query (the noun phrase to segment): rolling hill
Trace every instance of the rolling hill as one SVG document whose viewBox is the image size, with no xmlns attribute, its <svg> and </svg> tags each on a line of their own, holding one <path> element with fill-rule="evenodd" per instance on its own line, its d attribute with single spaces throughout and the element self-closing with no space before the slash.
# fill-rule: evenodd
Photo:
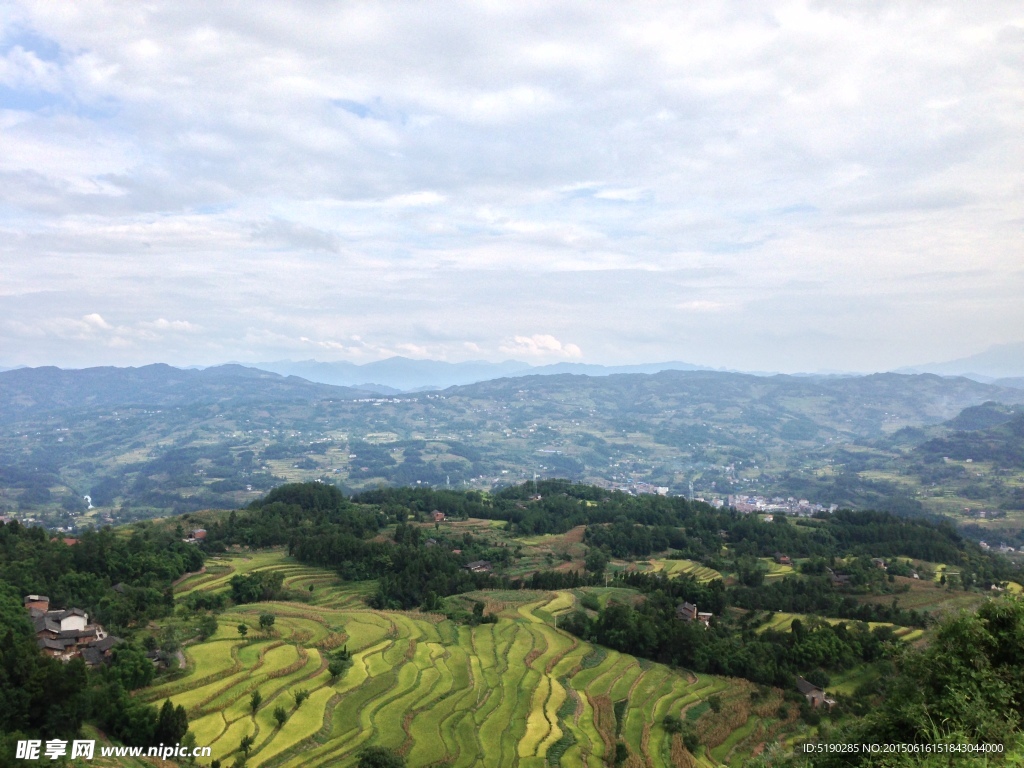
<svg viewBox="0 0 1024 768">
<path fill-rule="evenodd" d="M 821 503 L 957 513 L 972 504 L 963 487 L 995 508 L 1011 499 L 1015 480 L 1001 475 L 979 485 L 974 475 L 986 468 L 975 464 L 969 473 L 937 472 L 914 447 L 955 432 L 958 425 L 995 423 L 1024 401 L 1024 391 L 934 375 L 881 374 L 862 377 L 759 376 L 711 371 L 670 371 L 592 376 L 565 373 L 496 379 L 440 391 L 387 396 L 231 365 L 197 371 L 155 365 L 137 369 L 22 369 L 0 373 L 0 513 L 43 514 L 49 522 L 70 525 L 94 520 L 84 496 L 108 518 L 129 519 L 205 507 L 235 507 L 282 481 L 321 478 L 353 488 L 420 483 L 486 489 L 539 475 L 629 486 L 644 483 L 686 493 L 690 482 L 703 495 L 754 494 L 791 496 Z"/>
</svg>

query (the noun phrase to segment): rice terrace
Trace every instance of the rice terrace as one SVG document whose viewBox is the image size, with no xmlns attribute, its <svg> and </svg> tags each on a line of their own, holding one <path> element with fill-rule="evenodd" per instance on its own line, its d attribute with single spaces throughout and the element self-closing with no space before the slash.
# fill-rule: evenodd
<svg viewBox="0 0 1024 768">
<path fill-rule="evenodd" d="M 207 641 L 186 646 L 187 673 L 179 679 L 142 691 L 144 699 L 158 703 L 166 699 L 186 707 L 197 743 L 212 745 L 214 758 L 229 761 L 245 737 L 253 739 L 247 762 L 252 767 L 351 765 L 366 744 L 387 746 L 406 756 L 410 766 L 502 766 L 605 765 L 618 740 L 628 746 L 628 766 L 685 764 L 679 740 L 660 725 L 665 715 L 676 714 L 693 722 L 710 748 L 694 765 L 713 766 L 745 756 L 779 727 L 769 718 L 780 708 L 778 693 L 750 702 L 755 686 L 745 681 L 684 673 L 583 642 L 554 627 L 554 619 L 577 604 L 581 591 L 517 591 L 492 594 L 487 608 L 497 610 L 498 622 L 471 627 L 457 625 L 437 615 L 369 610 L 360 602 L 368 585 L 345 586 L 329 571 L 301 565 L 279 550 L 209 559 L 206 571 L 178 583 L 175 596 L 226 590 L 230 577 L 241 572 L 276 571 L 284 574 L 286 588 L 312 590 L 312 603 L 273 602 L 234 607 L 218 616 L 219 628 Z M 352 668 L 332 682 L 327 660 L 330 652 L 343 647 L 352 655 Z M 261 633 L 256 615 L 269 612 L 276 617 L 271 631 Z M 728 705 L 713 714 L 706 701 L 715 694 Z M 280 705 L 289 713 L 280 727 L 272 713 Z M 305 690 L 309 697 L 296 708 L 294 693 Z M 252 692 L 258 691 L 263 703 L 252 711 Z M 250 627 L 244 639 L 236 629 L 240 623 Z M 587 592 L 623 591 L 588 587 Z"/>
</svg>

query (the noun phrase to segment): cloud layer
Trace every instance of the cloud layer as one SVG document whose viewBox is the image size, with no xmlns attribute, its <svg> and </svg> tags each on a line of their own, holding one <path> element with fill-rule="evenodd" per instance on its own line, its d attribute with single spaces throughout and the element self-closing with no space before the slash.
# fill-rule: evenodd
<svg viewBox="0 0 1024 768">
<path fill-rule="evenodd" d="M 202 363 L 275 357 L 369 360 L 389 355 L 620 362 L 669 359 L 762 370 L 876 369 L 970 354 L 989 344 L 1018 341 L 1024 327 L 1024 262 L 1020 254 L 1024 191 L 1024 14 L 1014 2 L 845 4 L 828 2 L 587 4 L 571 3 L 249 3 L 240 7 L 187 3 L 83 3 L 20 2 L 0 13 L 0 364 Z"/>
</svg>

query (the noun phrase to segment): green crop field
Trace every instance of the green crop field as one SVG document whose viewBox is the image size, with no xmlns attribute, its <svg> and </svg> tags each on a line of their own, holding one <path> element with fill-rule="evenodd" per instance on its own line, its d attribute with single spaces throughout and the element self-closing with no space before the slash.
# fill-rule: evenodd
<svg viewBox="0 0 1024 768">
<path fill-rule="evenodd" d="M 717 571 L 690 560 L 681 560 L 661 558 L 649 560 L 649 570 L 653 572 L 665 572 L 669 577 L 673 577 L 685 574 L 690 575 L 701 582 L 708 582 L 723 578 L 721 574 Z"/>
<path fill-rule="evenodd" d="M 471 593 L 466 599 L 483 599 L 499 616 L 497 623 L 470 627 L 425 614 L 368 610 L 360 600 L 374 585 L 341 583 L 329 572 L 300 565 L 279 550 L 211 558 L 205 573 L 190 576 L 176 587 L 179 598 L 194 590 L 222 591 L 234 574 L 270 569 L 285 573 L 285 587 L 302 592 L 314 585 L 311 602 L 272 602 L 238 606 L 218 615 L 219 629 L 208 641 L 186 646 L 186 675 L 139 692 L 142 699 L 160 704 L 166 698 L 187 708 L 197 743 L 212 746 L 214 759 L 234 762 L 243 736 L 255 739 L 247 766 L 274 768 L 354 765 L 360 749 L 368 745 L 387 746 L 405 755 L 410 766 L 604 766 L 618 739 L 630 749 L 629 765 L 669 766 L 681 745 L 660 724 L 667 714 L 693 718 L 707 738 L 697 757 L 697 766 L 737 765 L 770 737 L 765 708 L 755 710 L 746 701 L 752 686 L 745 682 L 682 672 L 588 644 L 554 627 L 555 617 L 575 607 L 580 593 L 525 591 Z M 344 643 L 354 664 L 334 682 L 326 668 L 331 652 Z M 715 693 L 737 701 L 727 724 L 706 707 L 706 698 Z M 632 590 L 594 590 L 601 599 L 629 599 Z M 277 618 L 271 631 L 258 630 L 258 615 L 269 612 Z M 697 571 L 701 566 L 683 561 L 664 561 L 669 567 Z M 254 714 L 250 707 L 251 693 L 258 690 L 263 700 Z M 289 715 L 281 727 L 272 716 L 281 705 Z M 309 698 L 296 709 L 294 692 L 308 690 Z M 235 629 L 240 622 L 251 627 L 245 639 Z"/>
<path fill-rule="evenodd" d="M 824 618 L 816 617 L 804 614 L 781 612 L 771 613 L 771 619 L 758 628 L 759 633 L 767 630 L 782 631 L 789 631 L 794 620 L 798 619 L 806 624 L 815 621 L 824 621 L 834 625 L 843 624 L 854 624 L 858 622 L 846 619 Z M 924 630 L 918 628 L 901 626 L 885 622 L 867 622 L 871 628 L 883 626 L 892 628 L 896 637 L 908 642 L 914 641 L 923 636 Z"/>
<path fill-rule="evenodd" d="M 759 558 L 760 562 L 764 563 L 767 567 L 767 571 L 765 575 L 766 580 L 770 580 L 784 577 L 795 573 L 796 571 L 793 565 L 786 565 L 775 562 L 773 558 Z"/>
</svg>

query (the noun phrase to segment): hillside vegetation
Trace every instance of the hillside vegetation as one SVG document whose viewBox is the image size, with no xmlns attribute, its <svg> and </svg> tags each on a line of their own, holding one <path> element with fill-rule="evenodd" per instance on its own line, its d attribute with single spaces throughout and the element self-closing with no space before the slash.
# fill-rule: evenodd
<svg viewBox="0 0 1024 768">
<path fill-rule="evenodd" d="M 71 544 L 15 522 L 0 526 L 1 611 L 14 629 L 0 644 L 0 702 L 3 742 L 99 727 L 114 742 L 145 745 L 156 738 L 210 745 L 221 766 L 356 765 L 372 750 L 405 765 L 694 766 L 816 765 L 802 745 L 879 741 L 991 743 L 1010 751 L 1019 749 L 1019 640 L 1024 634 L 1024 608 L 1010 587 L 1023 581 L 1019 568 L 960 536 L 950 525 L 868 511 L 768 520 L 676 497 L 636 496 L 563 481 L 539 481 L 488 493 L 387 487 L 349 498 L 327 483 L 284 484 L 241 511 L 212 511 L 87 534 Z M 18 595 L 45 591 L 96 616 L 122 639 L 107 660 L 89 669 L 79 659 L 64 665 L 40 655 Z M 831 709 L 814 708 L 795 688 L 799 676 L 828 691 L 837 701 Z M 46 687 L 25 682 L 31 678 L 61 691 L 61 706 L 46 706 Z M 191 545 L 179 540 L 186 527 L 202 526 L 206 535 Z M 927 765 L 912 754 L 886 764 Z"/>
<path fill-rule="evenodd" d="M 1011 539 L 1021 524 L 1023 477 L 1011 424 L 998 422 L 1024 400 L 1024 390 L 927 375 L 886 374 L 862 377 L 762 377 L 718 372 L 684 371 L 592 377 L 568 374 L 501 379 L 448 390 L 388 397 L 232 366 L 194 372 L 149 365 L 140 369 L 27 369 L 0 373 L 0 512 L 36 517 L 54 526 L 118 522 L 211 507 L 231 508 L 249 502 L 282 481 L 320 479 L 352 489 L 421 484 L 487 490 L 538 476 L 623 484 L 645 483 L 688 494 L 690 481 L 705 498 L 743 493 L 808 499 L 818 504 L 954 515 L 996 528 L 996 540 Z M 994 429 L 990 438 L 966 433 L 964 429 Z"/>
<path fill-rule="evenodd" d="M 255 739 L 248 766 L 352 765 L 360 748 L 368 744 L 388 747 L 407 757 L 409 765 L 497 766 L 606 765 L 619 742 L 628 748 L 628 764 L 670 765 L 682 744 L 661 725 L 666 715 L 684 717 L 716 694 L 736 709 L 726 719 L 708 711 L 693 718 L 712 765 L 745 754 L 784 725 L 775 718 L 782 700 L 778 692 L 760 694 L 750 683 L 676 671 L 582 642 L 553 626 L 556 618 L 576 606 L 580 594 L 572 591 L 522 591 L 485 593 L 486 612 L 497 621 L 473 626 L 455 624 L 439 615 L 368 611 L 360 602 L 361 594 L 336 583 L 329 571 L 303 566 L 279 552 L 209 560 L 216 577 L 196 576 L 177 586 L 179 600 L 195 593 L 224 591 L 231 576 L 257 571 L 283 573 L 285 587 L 301 592 L 314 587 L 310 603 L 275 602 L 240 606 L 218 615 L 219 630 L 208 641 L 188 648 L 189 675 L 141 693 L 149 701 L 170 700 L 187 708 L 198 743 L 214 745 L 214 758 L 232 759 L 244 735 Z M 351 654 L 352 666 L 332 682 L 327 660 L 341 647 Z M 276 617 L 271 633 L 261 634 L 256 617 L 267 612 Z M 278 728 L 271 715 L 278 704 L 285 707 L 289 718 Z M 263 701 L 254 714 L 249 706 L 253 691 L 259 690 Z M 293 694 L 301 688 L 310 697 L 296 708 Z M 235 631 L 241 621 L 251 626 L 246 640 Z"/>
</svg>

